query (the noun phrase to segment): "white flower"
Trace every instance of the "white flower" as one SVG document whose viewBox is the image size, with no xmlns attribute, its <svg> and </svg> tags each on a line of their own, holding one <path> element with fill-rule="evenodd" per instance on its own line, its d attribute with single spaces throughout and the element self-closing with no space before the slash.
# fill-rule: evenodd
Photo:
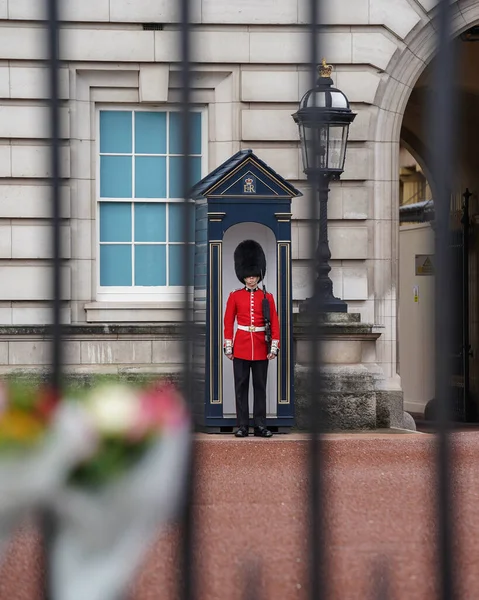
<svg viewBox="0 0 479 600">
<path fill-rule="evenodd" d="M 127 433 L 131 428 L 135 420 L 138 410 L 138 400 L 134 391 L 126 386 L 115 384 L 114 385 L 102 386 L 92 392 L 85 404 L 87 412 L 91 418 L 94 425 L 101 434 L 110 435 L 122 435 Z"/>
</svg>

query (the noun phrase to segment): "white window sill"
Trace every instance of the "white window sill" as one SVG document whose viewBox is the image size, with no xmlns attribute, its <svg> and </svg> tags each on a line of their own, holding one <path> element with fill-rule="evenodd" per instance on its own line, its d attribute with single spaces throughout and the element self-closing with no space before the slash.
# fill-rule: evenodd
<svg viewBox="0 0 479 600">
<path fill-rule="evenodd" d="M 88 303 L 83 306 L 86 312 L 86 321 L 92 323 L 127 323 L 152 322 L 156 323 L 167 322 L 181 322 L 184 318 L 184 306 L 183 302 L 174 301 L 152 302 L 111 302 L 102 301 Z"/>
</svg>

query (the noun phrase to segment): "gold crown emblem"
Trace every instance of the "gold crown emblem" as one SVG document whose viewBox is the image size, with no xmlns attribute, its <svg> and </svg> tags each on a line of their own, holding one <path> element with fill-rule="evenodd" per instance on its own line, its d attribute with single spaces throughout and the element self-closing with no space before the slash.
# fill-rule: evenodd
<svg viewBox="0 0 479 600">
<path fill-rule="evenodd" d="M 333 66 L 327 64 L 325 59 L 323 58 L 322 62 L 318 69 L 320 74 L 320 77 L 329 78 L 330 78 L 333 70 Z"/>
<path fill-rule="evenodd" d="M 245 178 L 245 183 L 249 185 L 253 184 L 253 179 L 251 178 L 247 178 L 246 180 Z"/>
</svg>

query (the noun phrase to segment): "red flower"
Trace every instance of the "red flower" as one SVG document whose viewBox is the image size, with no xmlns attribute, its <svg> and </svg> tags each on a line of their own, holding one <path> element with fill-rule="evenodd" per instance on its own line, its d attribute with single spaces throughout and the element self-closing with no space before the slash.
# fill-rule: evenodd
<svg viewBox="0 0 479 600">
<path fill-rule="evenodd" d="M 44 422 L 50 422 L 61 400 L 61 395 L 55 390 L 49 386 L 42 388 L 39 392 L 38 399 L 35 406 L 35 409 L 37 413 Z"/>
</svg>

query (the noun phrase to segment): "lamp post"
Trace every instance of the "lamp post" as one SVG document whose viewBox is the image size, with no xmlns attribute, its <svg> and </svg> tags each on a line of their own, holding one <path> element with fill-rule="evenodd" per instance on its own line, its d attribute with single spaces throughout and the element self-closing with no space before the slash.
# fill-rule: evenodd
<svg viewBox="0 0 479 600">
<path fill-rule="evenodd" d="M 324 59 L 319 69 L 319 77 L 315 87 L 307 91 L 300 103 L 299 109 L 293 116 L 294 121 L 298 124 L 301 144 L 304 171 L 308 179 L 318 190 L 320 207 L 319 224 L 319 238 L 315 256 L 315 264 L 316 276 L 313 295 L 300 306 L 300 312 L 320 309 L 324 312 L 347 312 L 347 304 L 333 295 L 332 282 L 329 276 L 331 268 L 329 264 L 331 256 L 328 238 L 327 207 L 330 181 L 338 180 L 344 169 L 349 126 L 356 116 L 351 109 L 347 97 L 339 90 L 333 87 L 333 82 L 331 78 L 332 68 Z"/>
</svg>

